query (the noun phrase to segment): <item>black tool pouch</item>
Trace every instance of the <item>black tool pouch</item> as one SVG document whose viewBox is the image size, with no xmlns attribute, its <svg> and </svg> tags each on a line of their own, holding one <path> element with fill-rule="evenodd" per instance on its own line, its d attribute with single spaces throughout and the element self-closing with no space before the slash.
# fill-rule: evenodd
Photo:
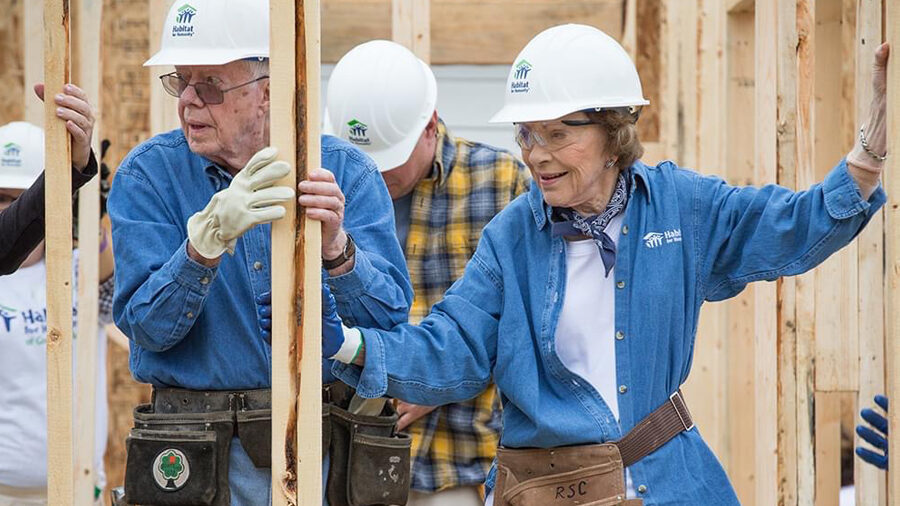
<svg viewBox="0 0 900 506">
<path fill-rule="evenodd" d="M 327 488 L 328 500 L 331 506 L 369 506 L 406 504 L 410 485 L 410 453 L 411 441 L 408 435 L 393 433 L 398 417 L 390 403 L 385 403 L 385 407 L 380 416 L 367 416 L 355 415 L 335 405 L 330 406 L 331 445 L 331 461 Z"/>
<path fill-rule="evenodd" d="M 271 468 L 271 409 L 260 409 L 260 410 L 238 411 L 236 417 L 238 428 L 238 435 L 244 450 L 257 468 Z"/>
<path fill-rule="evenodd" d="M 128 504 L 137 504 L 151 506 L 230 506 L 230 495 L 228 483 L 228 461 L 233 429 L 232 412 L 161 414 L 153 413 L 151 404 L 143 404 L 134 409 L 135 425 L 126 441 L 127 456 L 125 482 L 125 499 Z"/>
</svg>

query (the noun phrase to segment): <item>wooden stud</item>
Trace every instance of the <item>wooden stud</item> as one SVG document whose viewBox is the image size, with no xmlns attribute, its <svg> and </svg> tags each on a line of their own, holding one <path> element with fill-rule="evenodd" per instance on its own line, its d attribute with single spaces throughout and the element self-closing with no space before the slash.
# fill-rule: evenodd
<svg viewBox="0 0 900 506">
<path fill-rule="evenodd" d="M 47 396 L 48 504 L 71 504 L 74 498 L 72 396 L 72 234 L 71 158 L 69 137 L 64 123 L 56 118 L 56 106 L 52 98 L 69 80 L 69 8 L 67 0 L 44 0 L 44 65 L 46 101 L 44 106 L 46 206 L 47 328 Z"/>
<path fill-rule="evenodd" d="M 90 506 L 94 504 L 94 490 L 97 476 L 94 468 L 96 413 L 96 399 L 98 343 L 98 315 L 99 255 L 97 240 L 100 234 L 100 178 L 96 177 L 79 190 L 79 266 L 77 287 L 78 291 L 78 338 L 75 342 L 76 354 L 76 379 L 75 386 L 77 403 L 74 458 L 75 462 L 75 506 Z M 75 0 L 71 2 L 72 24 L 72 55 L 73 81 L 86 92 L 92 105 L 99 103 L 100 89 L 99 74 L 100 58 L 100 33 L 102 0 Z M 95 155 L 99 156 L 99 126 L 95 123 L 93 131 L 93 148 Z"/>
<path fill-rule="evenodd" d="M 392 39 L 408 48 L 418 57 L 426 63 L 430 63 L 431 53 L 431 33 L 430 0 L 392 0 Z"/>
<path fill-rule="evenodd" d="M 841 480 L 841 435 L 840 431 L 841 411 L 840 407 L 841 393 L 816 391 L 815 396 L 815 415 L 816 425 L 815 429 L 816 477 L 815 500 L 816 506 L 838 506 Z"/>
<path fill-rule="evenodd" d="M 638 0 L 625 0 L 621 44 L 634 62 L 636 60 L 637 50 L 637 4 Z"/>
<path fill-rule="evenodd" d="M 777 363 L 777 318 L 776 307 L 777 283 L 758 283 L 753 287 L 755 302 L 755 357 L 756 365 L 755 406 L 756 426 L 754 444 L 756 448 L 756 504 L 777 504 L 778 499 L 777 448 L 777 368 L 772 366 Z M 760 184 L 775 182 L 777 177 L 778 109 L 777 71 L 778 67 L 778 0 L 757 0 L 755 7 L 755 131 L 755 183 Z"/>
<path fill-rule="evenodd" d="M 42 1 L 25 1 L 23 14 L 24 48 L 24 85 L 23 89 L 24 95 L 24 120 L 38 126 L 44 126 L 44 107 L 33 91 L 34 84 L 44 81 L 43 51 L 44 43 L 44 20 L 42 10 Z"/>
<path fill-rule="evenodd" d="M 153 67 L 149 73 L 149 90 L 150 98 L 149 109 L 151 134 L 155 135 L 181 127 L 177 112 L 177 100 L 166 92 L 159 81 L 159 76 L 174 71 L 174 67 L 170 66 Z M 153 55 L 159 50 L 161 39 L 161 34 L 167 13 L 176 0 L 153 0 L 148 2 L 149 12 L 149 50 L 148 54 Z"/>
<path fill-rule="evenodd" d="M 273 361 L 272 382 L 273 395 L 272 466 L 273 506 L 319 503 L 322 499 L 321 458 L 321 303 L 320 297 L 321 231 L 318 222 L 310 220 L 293 205 L 288 205 L 285 218 L 274 223 L 272 230 Z M 292 187 L 303 179 L 309 168 L 320 166 L 321 151 L 318 127 L 320 73 L 319 2 L 315 0 L 302 1 L 272 0 L 270 4 L 271 42 L 270 78 L 272 103 L 272 144 L 279 148 L 279 156 L 293 165 L 294 171 L 281 182 Z M 302 317 L 300 328 L 296 326 L 298 308 Z"/>
<path fill-rule="evenodd" d="M 5 48 L 0 54 L 0 68 L 5 69 L 0 75 L 0 88 L 6 91 L 0 95 L 0 125 L 15 121 L 21 121 L 24 117 L 24 111 L 26 92 L 33 94 L 24 81 L 24 60 L 23 56 L 24 46 L 23 28 L 24 0 L 0 0 L 0 12 L 5 13 L 0 19 L 0 47 Z"/>
<path fill-rule="evenodd" d="M 862 407 L 874 405 L 873 395 L 885 393 L 884 374 L 884 334 L 885 326 L 884 303 L 884 213 L 878 212 L 858 237 L 859 353 L 859 391 L 857 405 Z M 872 96 L 872 58 L 881 38 L 882 12 L 880 0 L 859 0 L 857 4 L 856 23 L 856 124 L 866 121 Z M 855 458 L 855 466 L 856 504 L 886 505 L 886 473 Z M 862 443 L 861 439 L 854 435 L 854 442 L 858 445 Z"/>
<path fill-rule="evenodd" d="M 889 201 L 885 211 L 887 291 L 886 319 L 887 329 L 885 352 L 887 375 L 887 395 L 894 400 L 900 399 L 900 338 L 900 174 L 892 173 L 888 162 L 884 178 Z M 888 153 L 895 157 L 900 151 L 900 66 L 895 58 L 900 52 L 900 5 L 892 1 L 885 1 L 886 40 L 892 42 L 891 60 L 888 65 L 887 90 L 887 101 Z M 894 465 L 888 469 L 888 494 L 891 499 L 900 497 L 900 466 Z M 900 434 L 900 410 L 894 409 L 889 411 L 889 433 Z M 900 438 L 892 437 L 889 440 L 889 454 L 900 455 Z"/>
</svg>

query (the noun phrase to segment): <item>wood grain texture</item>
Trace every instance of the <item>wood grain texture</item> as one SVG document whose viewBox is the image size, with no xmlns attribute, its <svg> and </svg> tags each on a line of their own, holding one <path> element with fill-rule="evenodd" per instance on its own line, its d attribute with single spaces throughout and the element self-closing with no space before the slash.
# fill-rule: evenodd
<svg viewBox="0 0 900 506">
<path fill-rule="evenodd" d="M 816 475 L 816 483 L 815 502 L 816 506 L 838 506 L 841 481 L 841 402 L 841 392 L 815 392 L 815 409 L 816 429 L 815 433 Z"/>
<path fill-rule="evenodd" d="M 24 102 L 26 87 L 24 80 L 24 60 L 23 55 L 24 47 L 23 30 L 24 0 L 0 0 L 0 12 L 5 13 L 0 19 L 0 45 L 3 49 L 0 53 L 0 70 L 0 89 L 5 90 L 0 96 L 0 125 L 24 119 Z"/>
<path fill-rule="evenodd" d="M 95 177 L 79 191 L 78 210 L 79 214 L 78 231 L 80 249 L 78 279 L 78 338 L 75 342 L 76 352 L 76 407 L 74 463 L 75 467 L 75 506 L 91 506 L 94 502 L 94 488 L 97 482 L 97 471 L 94 467 L 96 412 L 96 398 L 99 316 L 98 294 L 99 276 L 99 250 L 96 244 L 100 234 L 100 177 Z M 91 105 L 99 103 L 100 89 L 100 36 L 102 0 L 71 0 L 72 24 L 72 63 L 73 79 L 88 96 Z M 100 125 L 95 122 L 92 139 L 94 152 L 99 153 Z"/>
<path fill-rule="evenodd" d="M 431 31 L 430 0 L 392 0 L 392 17 L 391 22 L 392 40 L 405 46 L 424 62 L 429 63 L 431 58 Z"/>
<path fill-rule="evenodd" d="M 46 206 L 47 334 L 47 481 L 48 504 L 72 504 L 74 499 L 73 449 L 72 335 L 72 231 L 71 158 L 69 137 L 64 123 L 56 118 L 56 104 L 49 99 L 44 106 Z M 69 80 L 69 29 L 70 21 L 68 0 L 46 0 L 44 4 L 44 75 L 48 97 L 62 89 Z"/>
<path fill-rule="evenodd" d="M 34 84 L 44 81 L 44 67 L 43 63 L 44 47 L 44 19 L 41 2 L 35 1 L 25 1 L 23 11 L 23 29 L 24 85 L 23 89 L 24 121 L 40 126 L 44 126 L 44 107 L 33 91 Z"/>
</svg>

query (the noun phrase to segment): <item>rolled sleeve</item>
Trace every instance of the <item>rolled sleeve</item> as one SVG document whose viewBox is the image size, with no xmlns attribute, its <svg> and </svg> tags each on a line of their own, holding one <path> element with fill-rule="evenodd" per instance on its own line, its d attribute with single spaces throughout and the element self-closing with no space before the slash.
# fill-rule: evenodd
<svg viewBox="0 0 900 506">
<path fill-rule="evenodd" d="M 858 185 L 849 172 L 846 159 L 843 159 L 826 177 L 823 183 L 824 196 L 826 209 L 831 217 L 836 220 L 841 220 L 849 218 L 861 213 L 867 213 L 874 204 L 878 209 L 886 200 L 886 195 L 881 184 L 867 201 L 862 198 Z"/>
<path fill-rule="evenodd" d="M 357 394 L 364 398 L 376 398 L 384 396 L 387 392 L 388 382 L 384 345 L 377 330 L 367 329 L 362 332 L 363 341 L 365 346 L 365 368 L 335 361 L 332 370 L 333 374 L 347 384 L 356 388 Z"/>
<path fill-rule="evenodd" d="M 376 273 L 372 266 L 367 254 L 363 251 L 357 250 L 354 260 L 354 265 L 352 270 L 344 274 L 337 276 L 329 276 L 326 278 L 338 303 L 348 303 L 353 299 L 357 298 L 365 294 L 366 288 L 366 281 L 373 279 Z"/>
</svg>

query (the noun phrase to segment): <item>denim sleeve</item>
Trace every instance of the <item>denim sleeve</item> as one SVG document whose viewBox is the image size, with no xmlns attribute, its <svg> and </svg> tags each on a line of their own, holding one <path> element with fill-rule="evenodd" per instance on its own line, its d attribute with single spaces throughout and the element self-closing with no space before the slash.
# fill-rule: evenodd
<svg viewBox="0 0 900 506">
<path fill-rule="evenodd" d="M 113 315 L 116 325 L 138 345 L 150 351 L 161 352 L 173 347 L 183 339 L 203 310 L 206 297 L 218 270 L 203 266 L 188 257 L 184 226 L 172 222 L 164 200 L 141 173 L 125 166 L 116 175 L 108 205 L 112 226 L 113 248 L 116 266 L 116 285 L 113 306 Z"/>
<path fill-rule="evenodd" d="M 481 393 L 489 384 L 497 353 L 498 324 L 502 305 L 502 285 L 498 265 L 483 236 L 477 250 L 467 265 L 463 276 L 454 283 L 425 319 L 417 325 L 403 324 L 389 330 L 362 329 L 366 355 L 364 367 L 335 363 L 333 373 L 346 383 L 356 387 L 362 397 L 377 397 L 386 395 L 417 404 L 432 405 L 465 401 Z"/>
<path fill-rule="evenodd" d="M 848 171 L 846 161 L 842 160 L 826 177 L 824 181 L 798 193 L 775 184 L 759 188 L 730 186 L 718 178 L 698 177 L 694 190 L 693 222 L 697 235 L 694 244 L 698 258 L 702 258 L 700 283 L 705 300 L 714 301 L 726 299 L 738 294 L 748 283 L 759 280 L 774 280 L 782 276 L 800 274 L 813 268 L 854 239 L 871 218 L 886 203 L 886 194 L 880 186 L 867 201 L 862 199 L 858 187 Z"/>
<path fill-rule="evenodd" d="M 344 275 L 325 278 L 335 297 L 340 315 L 348 325 L 389 329 L 395 325 L 407 321 L 413 292 L 402 250 L 396 237 L 392 203 L 386 187 L 374 166 L 363 166 L 362 171 L 357 170 L 358 178 L 342 186 L 345 193 L 345 206 L 344 227 L 352 236 L 357 246 L 354 269 Z M 360 162 L 345 154 L 340 160 L 346 164 L 356 164 Z M 344 172 L 352 172 L 345 167 Z"/>
</svg>

